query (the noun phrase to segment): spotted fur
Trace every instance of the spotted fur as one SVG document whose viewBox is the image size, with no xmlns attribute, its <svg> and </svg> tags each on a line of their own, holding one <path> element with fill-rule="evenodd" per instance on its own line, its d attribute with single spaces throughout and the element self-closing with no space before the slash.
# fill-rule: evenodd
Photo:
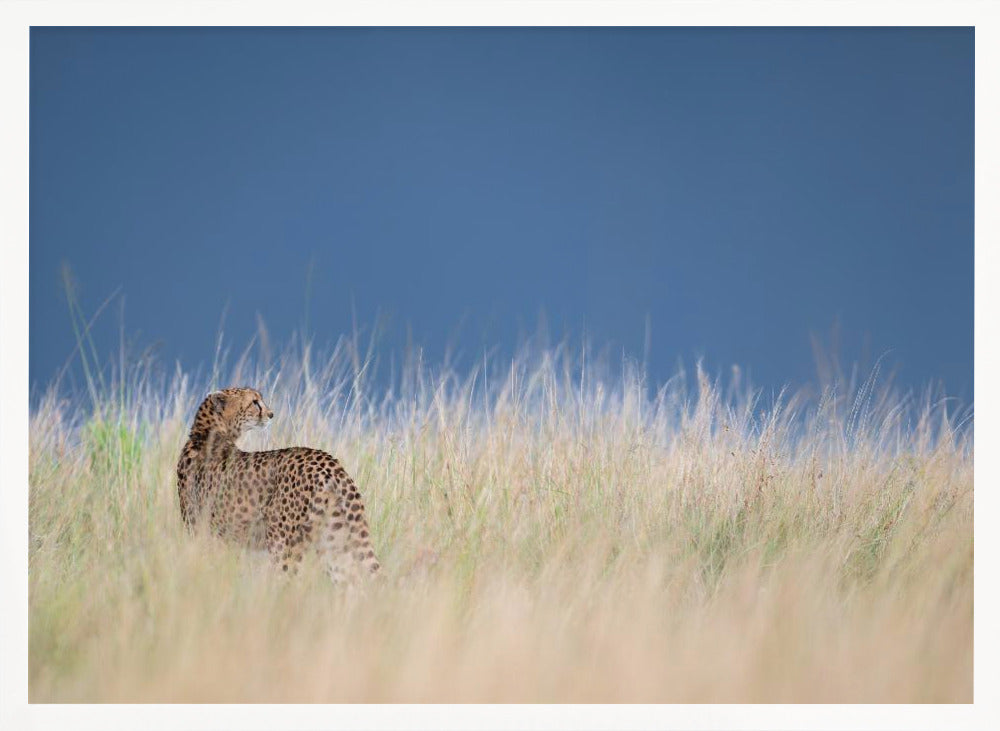
<svg viewBox="0 0 1000 731">
<path fill-rule="evenodd" d="M 274 416 L 258 391 L 247 388 L 230 388 L 210 394 L 200 405 L 177 466 L 178 489 L 181 517 L 190 529 L 207 519 L 212 530 L 225 539 L 251 545 L 260 534 L 272 558 L 285 571 L 295 571 L 310 545 L 319 553 L 333 582 L 340 582 L 377 572 L 380 566 L 373 549 L 364 506 L 357 486 L 336 459 L 321 450 L 300 447 L 258 452 L 244 452 L 235 445 L 238 438 L 251 429 L 264 427 Z"/>
</svg>

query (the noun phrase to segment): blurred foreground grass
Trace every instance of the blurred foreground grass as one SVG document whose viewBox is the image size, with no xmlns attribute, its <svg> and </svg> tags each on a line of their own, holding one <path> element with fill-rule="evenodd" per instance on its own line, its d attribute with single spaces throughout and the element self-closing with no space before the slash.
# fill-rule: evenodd
<svg viewBox="0 0 1000 731">
<path fill-rule="evenodd" d="M 379 390 L 364 379 L 357 351 L 344 344 L 322 358 L 301 347 L 254 366 L 243 360 L 211 383 L 194 384 L 186 374 L 157 379 L 145 365 L 117 371 L 87 402 L 63 400 L 54 388 L 33 405 L 30 424 L 30 702 L 971 702 L 973 642 L 973 453 L 971 428 L 958 424 L 941 403 L 880 393 L 869 383 L 763 404 L 753 392 L 681 374 L 654 393 L 632 368 L 613 378 L 592 373 L 563 348 L 542 350 L 467 377 L 410 364 L 394 390 Z M 312 564 L 291 581 L 270 568 L 266 558 L 181 529 L 173 469 L 195 406 L 210 386 L 254 385 L 277 412 L 273 429 L 243 445 L 252 449 L 305 445 L 328 449 L 354 474 L 366 500 L 384 575 L 364 591 L 338 592 Z"/>
</svg>

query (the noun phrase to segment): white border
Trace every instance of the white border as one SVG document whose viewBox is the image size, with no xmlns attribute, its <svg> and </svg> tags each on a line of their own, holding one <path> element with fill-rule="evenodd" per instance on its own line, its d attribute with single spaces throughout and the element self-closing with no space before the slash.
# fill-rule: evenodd
<svg viewBox="0 0 1000 731">
<path fill-rule="evenodd" d="M 810 705 L 549 705 L 436 705 L 402 704 L 394 705 L 204 705 L 108 706 L 68 705 L 32 706 L 29 712 L 33 728 L 78 729 L 82 728 L 163 731 L 181 728 L 238 728 L 259 731 L 287 728 L 307 730 L 320 729 L 436 729 L 451 731 L 487 731 L 510 728 L 536 728 L 581 731 L 630 728 L 772 730 L 821 729 L 993 729 L 972 706 Z"/>
<path fill-rule="evenodd" d="M 976 26 L 976 373 L 988 375 L 976 383 L 978 442 L 995 445 L 997 389 L 991 376 L 999 372 L 996 340 L 988 329 L 996 312 L 998 170 L 1000 25 L 995 4 L 988 2 L 809 2 L 755 1 L 595 2 L 553 1 L 320 3 L 316 2 L 157 2 L 5 2 L 0 8 L 0 82 L 4 112 L 0 116 L 0 226 L 0 408 L 0 612 L 0 727 L 13 728 L 173 729 L 178 728 L 412 728 L 481 729 L 498 727 L 580 729 L 636 727 L 756 729 L 831 728 L 1000 728 L 996 696 L 1000 684 L 996 659 L 997 640 L 996 531 L 978 531 L 977 556 L 976 605 L 975 704 L 964 706 L 643 706 L 515 705 L 491 706 L 225 706 L 27 705 L 27 463 L 28 69 L 29 25 L 732 25 L 955 25 Z M 992 448 L 979 454 L 976 511 L 980 525 L 990 525 L 996 514 L 996 457 Z"/>
</svg>

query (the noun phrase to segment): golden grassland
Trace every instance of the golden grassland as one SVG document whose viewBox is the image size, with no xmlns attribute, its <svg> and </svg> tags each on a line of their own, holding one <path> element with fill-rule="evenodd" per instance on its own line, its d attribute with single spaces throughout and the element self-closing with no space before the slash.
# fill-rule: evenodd
<svg viewBox="0 0 1000 731">
<path fill-rule="evenodd" d="M 655 391 L 632 367 L 604 377 L 563 348 L 543 349 L 464 377 L 410 363 L 393 391 L 372 386 L 357 350 L 343 344 L 322 359 L 305 347 L 250 366 L 246 359 L 198 384 L 185 373 L 156 379 L 146 365 L 116 371 L 105 387 L 91 380 L 89 400 L 63 401 L 55 388 L 37 398 L 30 416 L 29 696 L 37 702 L 971 702 L 973 646 L 973 447 L 969 417 L 962 423 L 939 401 L 893 397 L 865 382 L 813 398 L 779 397 L 765 404 L 752 390 L 682 373 Z M 182 529 L 173 471 L 194 408 L 210 386 L 245 385 L 260 388 L 276 413 L 271 431 L 246 437 L 246 449 L 307 445 L 326 449 L 340 459 L 362 488 L 383 573 L 372 585 L 350 592 L 332 587 L 315 561 L 291 579 L 274 570 L 264 555 Z"/>
</svg>

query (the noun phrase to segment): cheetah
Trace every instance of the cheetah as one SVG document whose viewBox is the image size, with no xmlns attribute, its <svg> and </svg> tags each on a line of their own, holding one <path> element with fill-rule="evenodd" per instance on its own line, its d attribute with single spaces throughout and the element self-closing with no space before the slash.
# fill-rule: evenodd
<svg viewBox="0 0 1000 731">
<path fill-rule="evenodd" d="M 351 582 L 359 577 L 376 573 L 381 568 L 372 547 L 368 523 L 358 488 L 337 460 L 322 450 L 300 447 L 247 453 L 236 446 L 236 441 L 249 430 L 267 426 L 274 415 L 257 390 L 246 388 L 229 388 L 209 394 L 200 404 L 177 465 L 177 483 L 181 517 L 190 530 L 206 519 L 213 532 L 227 540 L 249 546 L 262 537 L 271 558 L 286 572 L 294 573 L 310 545 L 321 556 L 326 572 L 334 583 Z"/>
</svg>

